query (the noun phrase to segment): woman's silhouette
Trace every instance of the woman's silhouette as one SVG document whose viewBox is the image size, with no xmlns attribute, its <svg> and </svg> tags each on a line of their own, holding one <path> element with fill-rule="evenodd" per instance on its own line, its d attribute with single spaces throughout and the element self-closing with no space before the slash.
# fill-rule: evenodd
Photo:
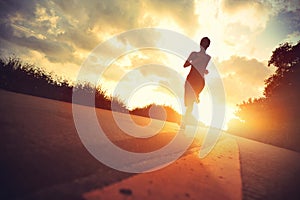
<svg viewBox="0 0 300 200">
<path fill-rule="evenodd" d="M 193 123 L 197 121 L 193 116 L 192 113 L 194 102 L 199 103 L 199 95 L 203 89 L 205 85 L 204 75 L 208 73 L 207 69 L 206 68 L 211 58 L 207 53 L 206 55 L 206 49 L 209 47 L 210 43 L 210 39 L 207 37 L 205 37 L 201 39 L 200 44 L 200 51 L 198 52 L 192 52 L 182 67 L 186 67 L 191 66 L 191 68 L 186 80 L 185 85 L 185 89 L 184 100 L 186 108 L 186 112 L 185 112 L 183 124 L 182 128 L 184 128 L 186 123 Z"/>
</svg>

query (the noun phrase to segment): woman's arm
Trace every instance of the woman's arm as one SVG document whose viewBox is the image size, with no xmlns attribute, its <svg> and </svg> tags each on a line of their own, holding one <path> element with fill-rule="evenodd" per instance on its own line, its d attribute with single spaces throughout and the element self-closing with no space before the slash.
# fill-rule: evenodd
<svg viewBox="0 0 300 200">
<path fill-rule="evenodd" d="M 184 68 L 189 66 L 193 64 L 191 64 L 192 61 L 195 57 L 196 56 L 195 52 L 192 52 L 187 59 L 183 66 Z"/>
<path fill-rule="evenodd" d="M 190 66 L 191 64 L 187 59 L 183 66 L 184 68 Z"/>
</svg>

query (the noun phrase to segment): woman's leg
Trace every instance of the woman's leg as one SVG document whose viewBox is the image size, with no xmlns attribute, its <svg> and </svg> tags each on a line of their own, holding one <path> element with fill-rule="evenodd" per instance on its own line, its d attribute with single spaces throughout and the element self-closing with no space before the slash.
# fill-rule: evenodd
<svg viewBox="0 0 300 200">
<path fill-rule="evenodd" d="M 199 86 L 197 88 L 195 94 L 196 92 L 196 98 L 197 96 L 196 101 L 197 104 L 200 103 L 200 94 L 204 88 L 205 86 L 205 81 L 203 77 L 201 77 L 203 78 L 199 80 Z"/>
<path fill-rule="evenodd" d="M 194 103 L 197 97 L 196 96 L 196 92 L 193 90 L 195 89 L 190 86 L 192 85 L 187 82 L 189 81 L 186 81 L 185 86 L 185 94 L 184 98 L 186 110 L 185 109 L 185 113 L 183 117 L 183 127 L 187 124 L 194 124 L 195 120 L 196 120 L 192 114 Z"/>
</svg>

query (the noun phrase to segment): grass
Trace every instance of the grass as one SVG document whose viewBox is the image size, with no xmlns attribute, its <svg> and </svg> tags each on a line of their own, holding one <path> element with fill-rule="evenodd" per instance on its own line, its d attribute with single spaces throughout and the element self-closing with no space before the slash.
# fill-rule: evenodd
<svg viewBox="0 0 300 200">
<path fill-rule="evenodd" d="M 117 97 L 110 98 L 99 86 L 97 87 L 87 82 L 81 83 L 76 83 L 75 85 L 71 85 L 69 81 L 60 77 L 58 77 L 52 73 L 48 73 L 43 69 L 35 65 L 23 62 L 20 58 L 14 57 L 10 57 L 6 58 L 0 58 L 0 88 L 10 91 L 41 97 L 58 100 L 72 103 L 72 94 L 74 87 L 84 95 L 88 95 L 95 90 L 95 105 L 88 105 L 103 109 L 110 110 L 112 109 L 111 105 L 114 104 L 114 111 L 128 113 L 142 116 L 149 117 L 149 110 L 152 106 L 156 108 L 153 118 L 160 119 L 166 119 L 160 108 L 165 109 L 167 113 L 166 120 L 176 122 L 180 121 L 180 115 L 173 109 L 167 106 L 163 106 L 152 104 L 143 108 L 139 108 L 129 111 L 121 99 Z M 60 80 L 59 82 L 54 80 Z"/>
</svg>

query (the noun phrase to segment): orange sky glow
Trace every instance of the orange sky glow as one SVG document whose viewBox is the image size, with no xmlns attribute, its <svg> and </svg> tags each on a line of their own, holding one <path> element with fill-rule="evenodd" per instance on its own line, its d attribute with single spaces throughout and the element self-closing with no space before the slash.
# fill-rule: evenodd
<svg viewBox="0 0 300 200">
<path fill-rule="evenodd" d="M 33 63 L 60 78 L 75 82 L 81 65 L 93 49 L 106 40 L 116 35 L 133 29 L 144 28 L 161 28 L 171 30 L 184 35 L 199 44 L 201 37 L 208 36 L 211 40 L 211 45 L 206 52 L 213 57 L 208 67 L 209 71 L 213 65 L 218 71 L 222 80 L 226 97 L 226 107 L 225 122 L 222 128 L 226 129 L 228 121 L 235 117 L 236 105 L 251 97 L 259 97 L 263 95 L 264 80 L 274 72 L 274 68 L 267 66 L 267 62 L 275 48 L 282 42 L 297 42 L 300 38 L 299 17 L 300 5 L 297 0 L 291 1 L 239 1 L 231 0 L 209 1 L 196 0 L 192 1 L 179 1 L 169 0 L 165 1 L 153 0 L 137 1 L 133 0 L 125 1 L 95 0 L 85 1 L 75 0 L 71 2 L 50 0 L 37 2 L 29 1 L 20 1 L 17 7 L 14 1 L 0 2 L 1 11 L 0 52 L 2 57 L 9 56 L 13 54 L 28 62 Z M 153 103 L 172 106 L 175 110 L 180 111 L 180 104 L 177 100 L 182 101 L 184 85 L 184 80 L 188 73 L 188 69 L 182 67 L 186 59 L 171 53 L 157 49 L 145 49 L 128 53 L 115 59 L 104 72 L 99 82 L 108 95 L 113 95 L 116 85 L 121 85 L 116 95 L 124 101 L 129 108 L 141 107 Z M 199 119 L 207 125 L 211 124 L 212 107 L 210 90 L 206 87 L 201 96 L 201 102 L 198 106 L 200 113 Z M 152 64 L 166 66 L 180 75 L 183 79 L 177 81 L 165 74 L 148 70 L 139 70 L 138 67 Z M 178 98 L 170 91 L 162 86 L 175 81 L 178 85 Z M 122 41 L 117 41 L 111 49 L 126 48 L 126 45 L 135 46 Z M 161 41 L 158 35 L 145 39 L 154 46 Z M 86 74 L 86 79 L 99 75 L 96 70 Z M 142 86 L 140 82 L 146 79 L 155 84 Z M 136 42 L 144 42 L 145 38 L 136 38 Z M 207 81 L 213 78 L 209 73 L 206 77 Z M 130 72 L 130 76 L 123 78 Z M 106 56 L 110 56 L 109 50 Z"/>
</svg>

